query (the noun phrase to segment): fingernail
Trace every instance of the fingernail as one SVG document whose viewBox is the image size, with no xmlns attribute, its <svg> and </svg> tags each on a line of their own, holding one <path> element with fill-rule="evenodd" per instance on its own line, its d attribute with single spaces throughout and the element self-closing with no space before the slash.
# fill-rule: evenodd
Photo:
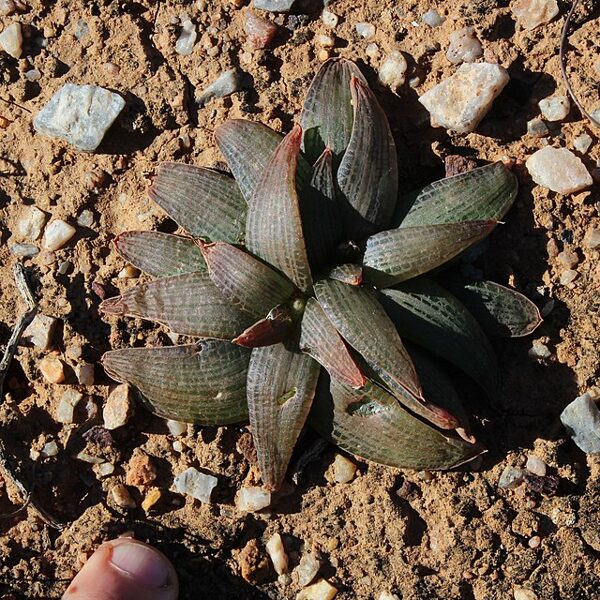
<svg viewBox="0 0 600 600">
<path fill-rule="evenodd" d="M 163 588 L 168 586 L 170 573 L 166 559 L 156 551 L 139 543 L 125 541 L 115 545 L 112 549 L 110 561 L 116 568 L 127 573 L 136 583 L 149 588 Z"/>
</svg>

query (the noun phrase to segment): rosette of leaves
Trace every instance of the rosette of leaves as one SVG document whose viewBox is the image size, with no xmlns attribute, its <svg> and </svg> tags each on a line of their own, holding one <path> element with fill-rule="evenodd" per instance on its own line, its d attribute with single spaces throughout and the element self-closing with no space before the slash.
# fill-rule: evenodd
<svg viewBox="0 0 600 600">
<path fill-rule="evenodd" d="M 386 116 L 355 63 L 334 58 L 323 65 L 309 88 L 299 123 L 285 137 L 261 124 L 243 120 L 227 121 L 216 130 L 216 141 L 233 174 L 177 163 L 161 163 L 148 194 L 189 234 L 184 236 L 155 232 L 126 232 L 115 240 L 122 257 L 155 279 L 102 302 L 104 314 L 134 316 L 162 323 L 175 333 L 197 338 L 194 343 L 170 347 L 134 348 L 109 351 L 102 360 L 111 377 L 134 386 L 149 409 L 163 417 L 205 425 L 225 425 L 249 420 L 263 484 L 275 490 L 283 480 L 294 447 L 307 421 L 340 448 L 366 459 L 391 466 L 419 469 L 447 469 L 472 459 L 483 451 L 470 434 L 465 413 L 443 366 L 448 363 L 466 372 L 492 400 L 499 382 L 496 360 L 487 335 L 524 336 L 541 321 L 536 307 L 521 294 L 492 282 L 438 281 L 426 276 L 489 234 L 508 211 L 517 193 L 517 178 L 499 162 L 434 183 L 409 196 L 399 188 L 396 148 Z"/>
</svg>

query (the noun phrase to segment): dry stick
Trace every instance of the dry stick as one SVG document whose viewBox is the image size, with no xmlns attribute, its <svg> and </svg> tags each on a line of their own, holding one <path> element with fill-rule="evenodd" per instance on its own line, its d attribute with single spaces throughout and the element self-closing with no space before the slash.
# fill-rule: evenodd
<svg viewBox="0 0 600 600">
<path fill-rule="evenodd" d="M 579 109 L 582 115 L 590 121 L 595 127 L 600 127 L 600 123 L 589 113 L 576 96 L 573 90 L 567 74 L 566 63 L 566 53 L 565 49 L 568 39 L 568 32 L 573 14 L 578 5 L 580 0 L 574 0 L 568 13 L 562 30 L 559 53 L 560 63 L 563 79 L 569 94 Z"/>
<path fill-rule="evenodd" d="M 27 304 L 27 311 L 18 320 L 11 334 L 0 363 L 0 403 L 3 398 L 3 386 L 7 372 L 16 352 L 17 347 L 25 329 L 31 323 L 37 312 L 37 305 L 27 282 L 25 270 L 21 264 L 17 263 L 14 268 L 15 285 Z M 30 487 L 22 481 L 11 464 L 3 439 L 0 436 L 0 469 L 5 477 L 12 482 L 24 498 L 24 504 L 16 511 L 7 516 L 15 514 L 24 509 L 30 504 L 43 521 L 50 526 L 57 529 L 63 529 L 65 525 L 59 522 L 38 503 L 32 495 L 34 482 Z"/>
</svg>

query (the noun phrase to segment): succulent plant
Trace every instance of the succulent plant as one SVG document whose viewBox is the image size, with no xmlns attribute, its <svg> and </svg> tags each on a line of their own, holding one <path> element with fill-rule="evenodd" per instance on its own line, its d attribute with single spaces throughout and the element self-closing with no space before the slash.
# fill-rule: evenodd
<svg viewBox="0 0 600 600">
<path fill-rule="evenodd" d="M 182 236 L 150 231 L 126 232 L 116 238 L 116 248 L 125 259 L 155 279 L 102 302 L 103 313 L 138 317 L 161 323 L 177 333 L 199 339 L 181 346 L 112 350 L 102 359 L 109 376 L 136 387 L 146 405 L 159 416 L 204 425 L 224 425 L 249 420 L 264 487 L 275 490 L 283 480 L 295 445 L 307 420 L 321 434 L 350 453 L 382 464 L 419 469 L 447 469 L 468 461 L 483 451 L 471 434 L 458 396 L 443 369 L 448 363 L 463 370 L 493 400 L 499 383 L 497 363 L 487 335 L 521 336 L 533 331 L 541 319 L 535 306 L 520 293 L 488 281 L 467 282 L 445 277 L 439 268 L 490 233 L 510 207 L 517 193 L 517 178 L 499 162 L 430 184 L 414 194 L 399 193 L 396 147 L 385 115 L 356 64 L 335 58 L 323 64 L 309 88 L 300 121 L 285 137 L 261 124 L 243 120 L 227 121 L 214 134 L 233 176 L 212 169 L 174 163 L 160 164 L 148 194 L 190 235 Z M 435 270 L 435 280 L 424 275 Z"/>
</svg>

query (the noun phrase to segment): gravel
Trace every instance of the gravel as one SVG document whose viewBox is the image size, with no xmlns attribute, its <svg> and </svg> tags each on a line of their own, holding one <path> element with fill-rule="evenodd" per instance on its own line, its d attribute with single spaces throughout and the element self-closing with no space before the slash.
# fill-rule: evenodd
<svg viewBox="0 0 600 600">
<path fill-rule="evenodd" d="M 190 467 L 178 475 L 174 479 L 174 485 L 175 489 L 178 493 L 188 495 L 198 500 L 203 503 L 210 503 L 212 491 L 216 486 L 219 480 L 211 475 L 203 473 L 192 467 Z"/>
<path fill-rule="evenodd" d="M 242 512 L 255 512 L 263 509 L 270 505 L 271 501 L 271 493 L 257 486 L 248 486 L 240 489 L 236 495 L 235 500 L 235 504 L 237 509 Z"/>
<path fill-rule="evenodd" d="M 39 366 L 40 371 L 45 380 L 50 383 L 61 383 L 65 380 L 64 366 L 61 360 L 55 357 L 45 357 L 40 361 Z"/>
<path fill-rule="evenodd" d="M 64 424 L 69 424 L 73 423 L 74 417 L 74 410 L 83 397 L 81 393 L 73 389 L 68 389 L 63 392 L 60 398 L 57 408 L 55 418 L 57 422 Z"/>
<path fill-rule="evenodd" d="M 213 99 L 227 96 L 239 91 L 243 88 L 243 77 L 241 72 L 235 67 L 220 74 L 218 78 L 201 92 L 196 96 L 195 100 L 200 107 L 204 106 Z"/>
<path fill-rule="evenodd" d="M 379 79 L 381 83 L 389 88 L 392 92 L 397 93 L 405 82 L 405 77 L 408 67 L 406 59 L 402 53 L 397 50 L 393 50 L 386 57 L 382 63 L 378 73 Z"/>
<path fill-rule="evenodd" d="M 461 63 L 472 63 L 483 54 L 483 48 L 476 36 L 473 27 L 464 27 L 450 34 L 449 39 L 449 45 L 446 56 L 451 63 L 457 65 Z"/>
<path fill-rule="evenodd" d="M 249 9 L 244 16 L 244 28 L 249 41 L 255 49 L 263 49 L 269 46 L 278 32 L 278 26 L 274 23 L 258 15 Z"/>
<path fill-rule="evenodd" d="M 186 56 L 191 54 L 197 38 L 197 34 L 195 26 L 186 14 L 183 14 L 180 19 L 181 23 L 181 30 L 175 45 L 176 52 L 180 55 Z"/>
<path fill-rule="evenodd" d="M 290 11 L 295 3 L 295 0 L 254 0 L 254 8 L 271 12 L 282 13 L 286 13 Z"/>
<path fill-rule="evenodd" d="M 559 95 L 542 99 L 538 104 L 543 117 L 547 120 L 553 122 L 561 121 L 568 116 L 570 109 L 570 102 L 568 97 L 564 95 Z"/>
<path fill-rule="evenodd" d="M 558 6 L 556 0 L 515 0 L 511 5 L 511 11 L 517 22 L 520 26 L 527 30 L 532 30 L 539 26 L 547 23 L 553 19 L 559 12 Z"/>
<path fill-rule="evenodd" d="M 364 22 L 360 22 L 355 24 L 355 29 L 358 35 L 364 39 L 372 39 L 376 35 L 376 29 L 374 25 L 370 23 Z"/>
<path fill-rule="evenodd" d="M 75 235 L 76 230 L 73 226 L 61 219 L 57 219 L 50 222 L 45 228 L 42 243 L 43 249 L 54 251 L 59 249 L 66 245 L 71 238 Z"/>
<path fill-rule="evenodd" d="M 332 600 L 336 595 L 338 590 L 324 578 L 301 590 L 296 597 L 296 600 Z"/>
<path fill-rule="evenodd" d="M 431 27 L 438 27 L 444 23 L 445 18 L 439 14 L 437 10 L 431 9 L 422 15 L 421 20 L 423 22 Z"/>
<path fill-rule="evenodd" d="M 109 430 L 113 430 L 123 426 L 127 423 L 133 412 L 133 404 L 130 397 L 130 389 L 128 384 L 120 384 L 115 387 L 109 395 L 103 408 L 103 417 L 104 427 Z"/>
<path fill-rule="evenodd" d="M 23 38 L 21 25 L 18 21 L 13 23 L 4 28 L 0 35 L 0 48 L 15 59 L 19 59 L 22 54 L 22 48 Z"/>
<path fill-rule="evenodd" d="M 353 480 L 356 474 L 357 466 L 351 460 L 340 454 L 336 454 L 333 464 L 333 478 L 336 483 L 347 483 Z"/>
<path fill-rule="evenodd" d="M 554 148 L 549 145 L 533 153 L 526 161 L 526 166 L 534 182 L 556 192 L 568 194 L 582 190 L 592 185 L 593 180 L 583 163 L 573 152 L 565 148 Z"/>
<path fill-rule="evenodd" d="M 572 401 L 563 411 L 560 416 L 560 420 L 575 443 L 580 449 L 587 453 L 593 453 L 600 452 L 600 412 L 594 402 L 590 393 L 586 392 L 581 396 Z"/>
<path fill-rule="evenodd" d="M 288 557 L 286 553 L 281 535 L 278 533 L 274 533 L 266 544 L 266 549 L 275 570 L 278 575 L 282 575 L 288 572 Z"/>
<path fill-rule="evenodd" d="M 549 135 L 549 130 L 547 125 L 541 118 L 535 118 L 527 122 L 527 133 L 535 137 L 544 137 Z"/>
<path fill-rule="evenodd" d="M 520 469 L 510 466 L 504 468 L 499 479 L 498 487 L 502 489 L 515 489 L 523 482 L 524 472 Z"/>
<path fill-rule="evenodd" d="M 311 583 L 317 575 L 321 566 L 321 562 L 318 555 L 314 552 L 306 552 L 302 554 L 299 564 L 294 571 L 297 577 L 297 582 L 300 587 L 305 587 Z"/>
<path fill-rule="evenodd" d="M 16 224 L 15 230 L 15 234 L 19 240 L 25 240 L 31 242 L 36 241 L 42 234 L 42 232 L 47 220 L 47 214 L 34 206 L 26 206 L 23 210 Z"/>
<path fill-rule="evenodd" d="M 33 320 L 25 330 L 23 334 L 22 340 L 31 343 L 39 350 L 44 352 L 48 350 L 52 347 L 52 337 L 59 320 L 53 317 L 41 314 L 37 314 Z"/>
</svg>

